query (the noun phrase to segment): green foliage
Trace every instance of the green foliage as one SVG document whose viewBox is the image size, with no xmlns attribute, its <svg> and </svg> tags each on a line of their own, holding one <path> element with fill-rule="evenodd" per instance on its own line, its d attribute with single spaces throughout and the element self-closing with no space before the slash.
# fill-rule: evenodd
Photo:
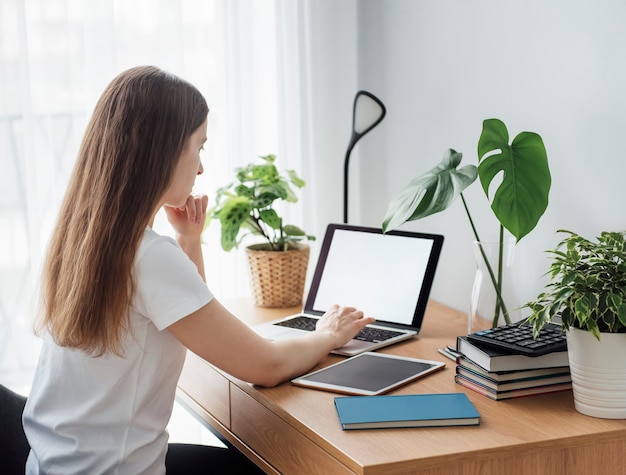
<svg viewBox="0 0 626 475">
<path fill-rule="evenodd" d="M 413 221 L 447 209 L 478 177 L 485 193 L 489 199 L 489 188 L 497 177 L 502 178 L 491 201 L 491 207 L 497 219 L 518 241 L 532 231 L 547 208 L 551 180 L 545 147 L 540 135 L 530 132 L 521 132 L 510 145 L 508 132 L 503 122 L 497 119 L 488 119 L 483 122 L 483 129 L 478 144 L 479 166 L 470 165 L 457 169 L 463 155 L 451 149 L 447 150 L 440 164 L 409 183 L 390 203 L 383 224 L 383 232 L 394 229 L 408 221 Z"/>
<path fill-rule="evenodd" d="M 278 251 L 288 250 L 291 243 L 304 240 L 315 240 L 314 236 L 308 235 L 299 227 L 292 225 L 284 225 L 274 206 L 278 200 L 293 203 L 297 202 L 297 197 L 291 185 L 301 189 L 306 183 L 292 170 L 288 170 L 285 177 L 281 175 L 275 165 L 276 155 L 261 156 L 262 163 L 251 163 L 241 168 L 236 169 L 236 181 L 218 190 L 216 196 L 216 205 L 207 213 L 208 220 L 219 219 L 221 226 L 221 246 L 226 252 L 238 247 L 247 235 L 263 236 L 271 250 Z"/>
<path fill-rule="evenodd" d="M 545 147 L 540 135 L 530 132 L 520 132 L 509 145 L 509 135 L 505 124 L 497 119 L 488 119 L 483 122 L 483 128 L 478 144 L 478 166 L 470 165 L 458 168 L 463 155 L 451 149 L 445 152 L 442 162 L 421 176 L 413 180 L 397 195 L 390 202 L 382 226 L 384 232 L 394 229 L 408 221 L 414 221 L 447 209 L 459 196 L 462 200 L 476 240 L 481 241 L 467 205 L 462 192 L 479 178 L 484 192 L 489 200 L 490 189 L 494 184 L 495 192 L 491 200 L 491 208 L 500 223 L 500 249 L 503 249 L 504 227 L 519 241 L 532 231 L 547 208 L 551 179 Z M 498 297 L 494 311 L 493 326 L 497 325 L 501 312 L 507 324 L 511 321 L 501 295 L 502 258 L 499 260 L 497 272 L 492 269 L 481 246 L 481 251 Z"/>
<path fill-rule="evenodd" d="M 603 232 L 594 243 L 571 231 L 558 230 L 569 235 L 557 245 L 556 249 L 547 251 L 552 257 L 549 273 L 551 280 L 544 290 L 536 299 L 525 304 L 532 312 L 529 319 L 533 324 L 535 333 L 538 333 L 543 326 L 557 316 L 561 317 L 564 329 L 573 327 L 590 331 L 599 341 L 601 332 L 614 333 L 626 333 L 626 232 Z"/>
<path fill-rule="evenodd" d="M 534 229 L 547 207 L 551 180 L 545 147 L 541 138 L 538 134 L 530 132 L 522 132 L 515 137 L 512 143 L 508 145 L 509 136 L 505 124 L 496 119 L 484 120 L 483 129 L 478 145 L 479 166 L 478 173 L 484 192 L 489 198 L 489 188 L 495 178 L 501 174 L 502 179 L 491 201 L 491 207 L 498 220 L 518 241 Z"/>
<path fill-rule="evenodd" d="M 412 180 L 400 193 L 393 198 L 389 205 L 382 227 L 384 232 L 394 229 L 408 221 L 416 220 L 439 212 L 448 208 L 464 190 L 477 179 L 477 168 L 473 165 L 468 165 L 460 169 L 457 169 L 463 155 L 449 148 L 444 155 L 442 162 L 421 176 Z"/>
</svg>

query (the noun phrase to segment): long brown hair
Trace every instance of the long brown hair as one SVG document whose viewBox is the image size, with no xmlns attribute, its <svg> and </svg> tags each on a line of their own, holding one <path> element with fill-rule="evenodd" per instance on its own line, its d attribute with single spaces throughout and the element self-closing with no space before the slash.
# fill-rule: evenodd
<svg viewBox="0 0 626 475">
<path fill-rule="evenodd" d="M 140 240 L 169 184 L 186 140 L 206 119 L 208 112 L 206 101 L 195 87 L 175 76 L 151 66 L 131 68 L 117 76 L 104 91 L 97 104 L 87 128 L 51 240 L 43 270 L 42 295 L 43 310 L 40 328 L 46 327 L 58 345 L 80 349 L 97 357 L 109 351 L 121 355 L 124 333 L 129 330 L 129 311 L 135 288 L 133 265 Z"/>
</svg>

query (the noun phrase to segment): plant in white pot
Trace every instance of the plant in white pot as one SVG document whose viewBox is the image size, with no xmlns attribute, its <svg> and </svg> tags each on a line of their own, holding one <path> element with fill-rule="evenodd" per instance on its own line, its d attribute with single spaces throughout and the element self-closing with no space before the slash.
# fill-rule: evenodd
<svg viewBox="0 0 626 475">
<path fill-rule="evenodd" d="M 483 120 L 483 127 L 478 144 L 478 166 L 470 165 L 458 168 L 463 155 L 451 149 L 447 150 L 441 163 L 413 180 L 390 201 L 382 226 L 383 232 L 390 231 L 409 221 L 414 221 L 445 210 L 460 196 L 474 235 L 479 255 L 485 265 L 495 293 L 491 318 L 491 326 L 511 322 L 508 308 L 502 294 L 505 238 L 505 228 L 519 241 L 534 229 L 547 207 L 551 180 L 546 151 L 542 138 L 534 132 L 520 132 L 509 145 L 509 133 L 504 123 L 498 119 Z M 499 228 L 495 266 L 490 263 L 485 250 L 486 243 L 481 240 L 462 192 L 479 178 L 483 189 L 489 200 L 490 189 L 496 189 L 491 199 L 491 208 L 500 224 Z"/>
<path fill-rule="evenodd" d="M 240 245 L 245 238 L 252 236 L 261 238 L 262 243 L 252 244 L 246 248 L 255 303 L 264 307 L 287 307 L 301 304 L 309 255 L 309 246 L 301 242 L 316 239 L 295 225 L 285 224 L 275 208 L 279 202 L 297 203 L 297 197 L 292 187 L 301 188 L 306 184 L 293 170 L 288 170 L 282 175 L 275 165 L 276 155 L 261 156 L 259 161 L 235 169 L 235 181 L 219 189 L 216 194 L 215 206 L 207 213 L 209 221 L 217 218 L 221 225 L 221 246 L 226 251 L 230 251 Z"/>
<path fill-rule="evenodd" d="M 570 231 L 559 230 L 567 235 L 554 249 L 548 251 L 552 256 L 549 272 L 551 280 L 537 298 L 524 305 L 532 311 L 528 319 L 534 325 L 534 332 L 538 333 L 545 324 L 556 318 L 561 320 L 563 328 L 567 333 L 568 353 L 572 378 L 575 407 L 581 413 L 597 417 L 622 419 L 626 417 L 626 232 L 602 232 L 595 242 Z"/>
</svg>

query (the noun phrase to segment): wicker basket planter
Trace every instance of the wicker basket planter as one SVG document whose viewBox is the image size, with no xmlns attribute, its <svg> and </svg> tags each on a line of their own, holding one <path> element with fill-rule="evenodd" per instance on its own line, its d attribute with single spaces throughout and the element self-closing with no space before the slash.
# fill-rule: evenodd
<svg viewBox="0 0 626 475">
<path fill-rule="evenodd" d="M 302 305 L 303 294 L 310 249 L 307 245 L 302 244 L 296 245 L 292 244 L 289 250 L 281 252 L 267 250 L 266 244 L 257 244 L 246 248 L 250 274 L 250 281 L 254 299 L 256 306 L 271 308 L 278 308 Z"/>
</svg>

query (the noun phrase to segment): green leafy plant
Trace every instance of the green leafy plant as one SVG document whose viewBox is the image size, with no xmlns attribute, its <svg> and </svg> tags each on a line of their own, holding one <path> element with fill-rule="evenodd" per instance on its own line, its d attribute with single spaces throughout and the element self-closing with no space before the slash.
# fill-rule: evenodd
<svg viewBox="0 0 626 475">
<path fill-rule="evenodd" d="M 589 331 L 600 341 L 600 332 L 613 333 L 626 333 L 626 232 L 604 232 L 593 242 L 571 231 L 559 230 L 558 232 L 569 234 L 557 245 L 556 249 L 547 251 L 553 257 L 549 271 L 551 279 L 544 292 L 540 293 L 536 299 L 523 305 L 531 310 L 529 321 L 533 323 L 534 333 L 538 334 L 541 328 L 555 317 L 560 315 L 564 330 L 573 327 Z"/>
<path fill-rule="evenodd" d="M 493 183 L 497 184 L 491 203 L 491 208 L 499 222 L 499 252 L 498 267 L 494 272 L 482 247 L 480 249 L 497 295 L 492 324 L 497 326 L 501 314 L 506 323 L 510 323 L 509 313 L 501 294 L 504 239 L 504 229 L 508 230 L 518 241 L 532 231 L 547 208 L 551 179 L 545 147 L 542 138 L 534 132 L 520 132 L 509 145 L 509 133 L 504 123 L 497 119 L 483 120 L 483 128 L 478 143 L 478 166 L 470 165 L 458 168 L 463 155 L 451 149 L 447 150 L 440 164 L 412 181 L 390 201 L 382 227 L 384 232 L 394 229 L 408 221 L 414 221 L 447 209 L 457 198 L 461 198 L 476 241 L 482 242 L 462 192 L 479 178 L 487 199 Z"/>
<path fill-rule="evenodd" d="M 276 155 L 260 156 L 261 163 L 250 163 L 244 167 L 236 168 L 236 180 L 218 190 L 216 194 L 216 204 L 207 214 L 209 220 L 218 219 L 221 225 L 221 246 L 226 252 L 236 248 L 248 234 L 264 237 L 269 250 L 276 251 L 286 251 L 296 242 L 306 240 L 315 240 L 314 236 L 308 235 L 299 227 L 283 223 L 275 208 L 277 201 L 293 203 L 297 202 L 297 197 L 292 187 L 301 188 L 305 186 L 305 182 L 292 170 L 287 170 L 285 175 L 281 175 L 275 165 Z"/>
</svg>

